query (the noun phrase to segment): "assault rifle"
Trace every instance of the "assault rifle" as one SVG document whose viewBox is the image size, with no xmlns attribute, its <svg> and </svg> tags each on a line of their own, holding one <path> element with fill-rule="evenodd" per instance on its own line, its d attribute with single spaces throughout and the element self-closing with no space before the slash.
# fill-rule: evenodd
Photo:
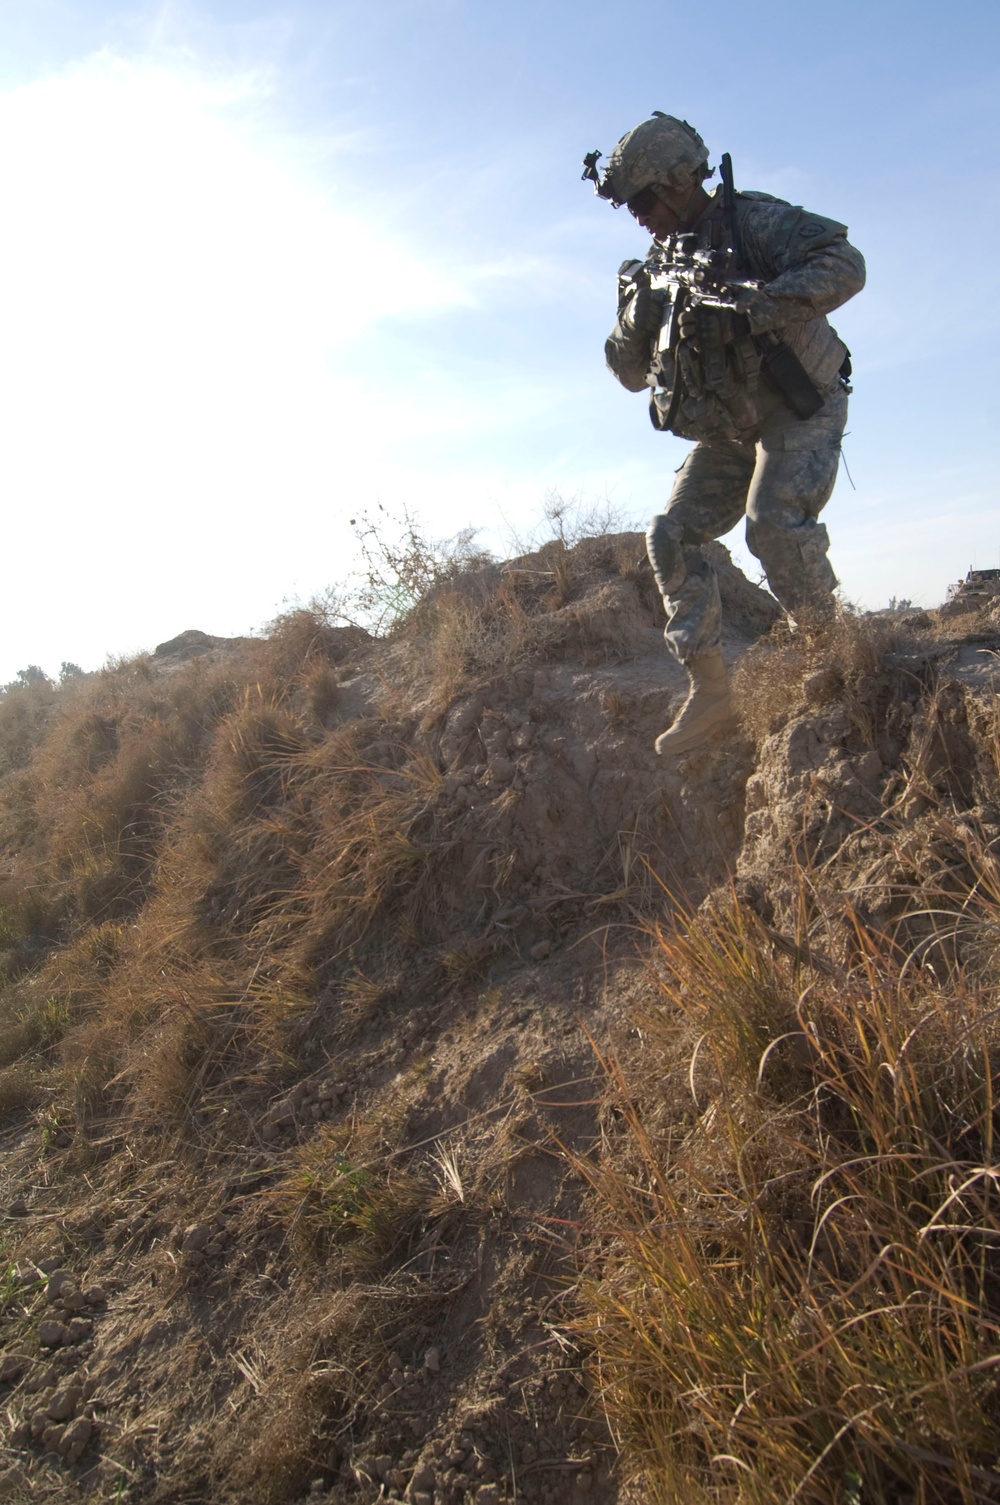
<svg viewBox="0 0 1000 1505">
<path fill-rule="evenodd" d="M 740 294 L 758 291 L 765 283 L 737 275 L 742 259 L 731 158 L 726 153 L 720 166 L 727 244 L 717 249 L 699 248 L 697 235 L 683 233 L 672 236 L 662 245 L 657 245 L 644 263 L 636 261 L 622 270 L 621 293 L 623 301 L 645 285 L 662 305 L 662 321 L 655 341 L 648 381 L 662 392 L 653 402 L 653 420 L 656 427 L 669 428 L 676 412 L 680 394 L 676 360 L 682 314 L 694 313 L 698 327 L 697 340 L 706 388 L 721 391 L 726 381 L 727 349 L 738 348 L 742 375 L 753 380 L 762 369 L 800 419 L 811 417 L 822 405 L 822 397 L 791 348 L 772 332 L 751 336 L 745 320 L 737 313 Z M 706 318 L 699 310 L 713 310 Z"/>
<path fill-rule="evenodd" d="M 693 340 L 706 388 L 733 396 L 730 366 L 737 359 L 741 374 L 755 378 L 762 362 L 745 319 L 737 313 L 740 294 L 756 291 L 762 284 L 733 274 L 728 252 L 699 248 L 697 235 L 678 234 L 655 246 L 645 262 L 635 261 L 623 267 L 620 274 L 620 307 L 624 307 L 645 288 L 659 307 L 659 326 L 651 341 L 651 358 L 647 381 L 656 391 L 650 410 L 655 427 L 671 429 L 685 384 L 680 375 L 682 323 L 689 326 L 682 333 L 691 334 L 691 319 L 696 327 Z"/>
<path fill-rule="evenodd" d="M 730 274 L 728 251 L 698 249 L 697 236 L 690 233 L 672 236 L 666 246 L 659 245 L 643 265 L 648 269 L 649 284 L 652 290 L 670 293 L 673 300 L 682 289 L 689 304 L 717 308 L 734 308 L 742 291 L 758 291 L 764 284 L 758 280 L 740 278 Z"/>
<path fill-rule="evenodd" d="M 650 383 L 662 387 L 673 385 L 673 365 L 680 334 L 681 315 L 693 312 L 699 324 L 699 345 L 704 359 L 714 366 L 724 358 L 723 345 L 733 338 L 739 327 L 733 319 L 698 319 L 698 310 L 725 311 L 734 316 L 741 293 L 756 291 L 763 283 L 730 275 L 730 257 L 726 251 L 700 249 L 695 234 L 673 235 L 664 245 L 656 245 L 645 262 L 635 261 L 622 269 L 620 294 L 623 304 L 645 286 L 661 307 L 661 321 L 655 344 L 649 376 Z"/>
</svg>

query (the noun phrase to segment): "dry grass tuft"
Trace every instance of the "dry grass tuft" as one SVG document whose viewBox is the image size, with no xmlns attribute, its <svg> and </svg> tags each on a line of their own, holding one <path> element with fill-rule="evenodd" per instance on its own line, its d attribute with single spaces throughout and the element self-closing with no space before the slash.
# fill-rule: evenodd
<svg viewBox="0 0 1000 1505">
<path fill-rule="evenodd" d="M 645 626 L 649 612 L 644 580 L 629 561 L 640 545 L 637 536 L 623 535 L 617 538 L 585 538 L 570 547 L 555 539 L 532 554 L 499 565 L 487 565 L 446 580 L 429 592 L 395 630 L 393 664 L 395 675 L 427 684 L 435 701 L 440 704 L 486 680 L 510 676 L 537 659 L 556 659 L 568 652 L 606 658 L 633 653 L 637 621 Z"/>
<path fill-rule="evenodd" d="M 889 933 L 875 933 L 829 894 L 824 935 L 811 937 L 814 950 L 776 945 L 773 932 L 738 904 L 653 929 L 661 1002 L 643 1021 L 642 1083 L 660 1082 L 659 1092 L 631 1086 L 619 1067 L 607 1060 L 624 1129 L 598 1163 L 577 1162 L 594 1189 L 601 1234 L 579 1324 L 593 1346 L 593 1373 L 624 1451 L 646 1478 L 647 1497 L 660 1501 L 947 1502 L 993 1499 L 1000 1484 L 996 1455 L 1000 1371 L 1000 1185 L 996 1170 L 997 1088 L 1000 1081 L 1000 1006 L 995 979 L 939 950 L 933 972 Z M 981 853 L 986 880 L 967 894 L 960 921 L 969 938 L 995 936 L 1000 913 L 991 860 Z M 938 926 L 955 931 L 954 894 Z M 690 1109 L 678 1114 L 676 1103 L 686 1090 Z"/>
<path fill-rule="evenodd" d="M 816 631 L 802 630 L 791 635 L 784 619 L 742 656 L 733 678 L 743 726 L 758 746 L 803 708 L 841 703 L 870 746 L 874 746 L 876 719 L 890 691 L 908 671 L 897 662 L 905 650 L 915 650 L 921 641 L 919 631 L 890 618 L 860 614 L 847 610 L 830 626 Z"/>
<path fill-rule="evenodd" d="M 421 1226 L 422 1216 L 435 1195 L 429 1182 L 393 1161 L 381 1145 L 373 1146 L 371 1128 L 321 1128 L 297 1149 L 293 1163 L 274 1197 L 288 1228 L 291 1245 L 301 1260 L 325 1263 L 335 1256 L 344 1275 L 376 1278 L 391 1263 L 401 1260 L 400 1249 L 412 1241 Z"/>
</svg>

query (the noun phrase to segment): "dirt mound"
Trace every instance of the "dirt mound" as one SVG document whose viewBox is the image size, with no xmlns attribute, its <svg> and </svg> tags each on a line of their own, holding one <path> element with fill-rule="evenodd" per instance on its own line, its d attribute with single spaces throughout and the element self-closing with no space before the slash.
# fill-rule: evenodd
<svg viewBox="0 0 1000 1505">
<path fill-rule="evenodd" d="M 266 642 L 175 639 L 156 653 L 174 664 L 166 677 L 141 664 L 92 677 L 59 704 L 0 787 L 2 997 L 0 1087 L 4 1150 L 4 1401 L 11 1420 L 2 1485 L 6 1499 L 179 1501 L 410 1500 L 415 1505 L 610 1502 L 628 1493 L 571 1327 L 579 1248 L 594 1245 L 585 1190 L 570 1157 L 597 1154 L 613 1114 L 593 1041 L 636 1051 L 636 1006 L 655 989 L 641 919 L 734 886 L 783 947 L 809 948 L 793 868 L 850 889 L 875 924 L 911 900 L 921 844 L 941 842 L 944 823 L 999 835 L 993 626 L 958 640 L 930 613 L 911 625 L 851 619 L 826 638 L 789 638 L 776 606 L 714 547 L 745 729 L 720 745 L 668 762 L 651 752 L 685 683 L 662 646 L 662 611 L 636 535 L 619 535 L 460 574 L 439 584 L 385 640 L 293 612 Z"/>
</svg>

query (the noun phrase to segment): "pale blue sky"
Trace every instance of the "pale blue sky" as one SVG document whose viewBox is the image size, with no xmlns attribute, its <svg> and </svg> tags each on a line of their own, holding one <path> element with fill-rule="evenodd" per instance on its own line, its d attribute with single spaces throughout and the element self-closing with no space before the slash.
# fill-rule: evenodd
<svg viewBox="0 0 1000 1505">
<path fill-rule="evenodd" d="M 376 504 L 416 509 L 432 537 L 480 526 L 487 545 L 531 532 L 549 490 L 610 502 L 636 528 L 660 505 L 688 445 L 652 432 L 642 397 L 622 392 L 602 367 L 619 261 L 644 250 L 643 233 L 579 182 L 580 162 L 658 107 L 691 120 L 717 159 L 730 150 L 739 186 L 767 190 L 844 221 L 869 262 L 869 287 L 833 318 L 854 352 L 856 380 L 846 453 L 857 491 L 842 478 L 826 514 L 845 595 L 868 606 L 902 595 L 933 605 L 970 565 L 1000 564 L 995 447 L 997 428 L 999 15 L 995 0 L 808 6 L 801 0 L 630 8 L 584 3 L 243 3 L 113 4 L 7 0 L 0 7 L 0 188 L 7 213 L 0 276 L 0 483 L 5 504 L 5 585 L 0 612 L 0 683 L 29 662 L 93 666 L 193 627 L 241 633 L 339 579 L 351 561 L 349 518 Z"/>
</svg>

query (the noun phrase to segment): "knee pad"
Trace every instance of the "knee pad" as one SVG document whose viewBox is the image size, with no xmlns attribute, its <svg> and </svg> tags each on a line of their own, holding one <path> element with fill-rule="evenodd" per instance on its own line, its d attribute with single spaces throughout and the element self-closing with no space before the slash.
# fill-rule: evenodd
<svg viewBox="0 0 1000 1505">
<path fill-rule="evenodd" d="M 647 552 L 661 595 L 667 595 L 677 588 L 684 578 L 685 564 L 683 552 L 680 544 L 669 529 L 667 517 L 661 514 L 653 518 L 646 535 Z"/>
</svg>

